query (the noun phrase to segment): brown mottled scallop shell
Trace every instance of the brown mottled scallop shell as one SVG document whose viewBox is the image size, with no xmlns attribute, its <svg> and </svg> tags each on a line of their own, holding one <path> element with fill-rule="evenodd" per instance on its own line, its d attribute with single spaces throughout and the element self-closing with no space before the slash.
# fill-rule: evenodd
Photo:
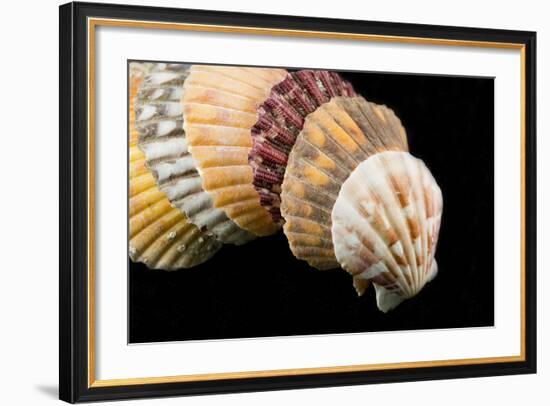
<svg viewBox="0 0 550 406">
<path fill-rule="evenodd" d="M 404 300 L 416 295 L 437 273 L 437 265 L 434 257 L 440 228 L 443 204 L 441 191 L 432 175 L 422 161 L 405 152 L 390 151 L 377 154 L 358 165 L 341 187 L 332 211 L 332 238 L 336 257 L 341 266 L 353 276 L 356 286 L 372 282 L 376 290 L 377 303 L 380 310 L 386 313 Z"/>
<path fill-rule="evenodd" d="M 384 106 L 368 102 L 363 97 L 335 97 L 309 114 L 289 156 L 281 191 L 281 213 L 285 220 L 284 231 L 292 251 L 297 258 L 307 261 L 312 266 L 319 269 L 328 269 L 340 267 L 334 252 L 331 228 L 331 213 L 342 184 L 359 164 L 370 156 L 382 152 L 392 150 L 407 151 L 406 133 L 400 122 L 391 109 Z"/>
</svg>

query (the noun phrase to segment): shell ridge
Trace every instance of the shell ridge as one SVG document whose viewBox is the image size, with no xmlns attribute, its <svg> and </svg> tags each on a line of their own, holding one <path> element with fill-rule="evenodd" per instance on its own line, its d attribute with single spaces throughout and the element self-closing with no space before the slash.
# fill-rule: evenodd
<svg viewBox="0 0 550 406">
<path fill-rule="evenodd" d="M 310 236 L 312 235 L 304 232 L 294 231 L 289 231 L 289 234 L 297 235 Z M 330 238 L 328 238 L 322 235 L 315 236 L 320 239 L 329 242 L 332 246 L 332 239 Z"/>
<path fill-rule="evenodd" d="M 225 90 L 226 92 L 233 93 L 235 87 L 242 89 L 248 93 L 241 93 L 241 96 L 246 94 L 248 96 L 255 99 L 262 96 L 262 89 L 252 86 L 248 83 L 240 80 L 237 80 L 218 70 L 199 70 L 195 67 L 199 65 L 193 65 L 192 72 L 190 76 L 190 80 L 184 83 L 184 89 L 189 85 L 195 85 L 199 83 L 202 85 L 207 84 L 217 89 Z"/>
<path fill-rule="evenodd" d="M 288 198 L 299 202 L 305 205 L 311 206 L 317 209 L 330 215 L 331 211 L 312 202 L 296 196 L 297 195 L 291 195 L 293 196 L 288 196 Z M 286 215 L 285 216 L 290 215 L 290 213 Z M 297 217 L 301 217 L 299 216 L 294 216 Z M 306 219 L 308 218 L 302 217 Z"/>
<path fill-rule="evenodd" d="M 180 223 L 176 223 L 168 229 L 166 235 L 158 235 L 148 246 L 142 253 L 143 257 L 147 259 L 147 265 L 156 268 L 161 261 L 161 259 L 171 247 L 174 243 L 178 232 L 182 234 L 181 239 L 185 239 L 186 235 L 196 232 L 193 228 L 186 225 L 181 225 Z M 174 235 L 174 237 L 170 239 L 165 236 L 169 236 Z"/>
<path fill-rule="evenodd" d="M 321 233 L 325 232 L 327 233 L 331 233 L 331 227 L 330 227 L 323 223 L 316 223 L 309 219 L 293 215 L 289 215 L 289 220 L 294 220 L 298 219 L 299 221 L 303 221 L 304 223 L 313 224 L 323 229 L 323 230 L 318 233 Z M 292 230 L 299 229 L 301 228 L 297 226 L 292 226 Z"/>
<path fill-rule="evenodd" d="M 171 188 L 175 186 L 183 180 L 187 180 L 199 178 L 198 173 L 195 168 L 183 168 L 179 171 L 175 171 L 171 173 L 167 176 L 162 175 L 159 173 L 162 168 L 158 168 L 159 164 L 155 165 L 150 165 L 149 168 L 157 181 L 164 188 Z M 177 167 L 177 163 L 173 163 L 175 164 L 169 165 L 171 171 L 173 167 Z M 175 159 L 178 160 L 185 157 L 180 156 Z M 185 155 L 188 157 L 190 155 Z"/>
<path fill-rule="evenodd" d="M 289 73 L 285 69 L 277 68 L 267 68 L 248 66 L 243 66 L 242 69 L 247 72 L 253 72 L 256 76 L 260 76 L 270 83 L 274 79 L 282 77 L 283 79 Z"/>
<path fill-rule="evenodd" d="M 426 230 L 426 225 L 424 215 L 425 211 L 421 200 L 417 193 L 418 189 L 422 189 L 421 182 L 421 171 L 419 168 L 419 162 L 415 160 L 413 161 L 406 161 L 403 163 L 404 169 L 409 175 L 409 179 L 411 183 L 411 203 L 413 210 L 410 217 L 417 219 L 420 233 L 417 238 L 421 247 L 415 248 L 416 255 L 417 273 L 416 277 L 418 290 L 424 285 L 426 272 L 426 261 L 423 261 L 422 258 L 427 258 L 428 253 L 426 249 L 426 243 L 427 239 Z"/>
<path fill-rule="evenodd" d="M 207 65 L 203 65 L 201 66 L 206 67 L 203 71 L 221 75 L 225 77 L 226 79 L 241 83 L 259 90 L 263 91 L 266 85 L 269 85 L 269 82 L 262 77 L 258 75 L 256 70 L 246 70 L 237 68 L 232 71 L 244 71 L 248 73 L 253 76 L 257 80 L 263 82 L 264 86 L 257 85 L 252 81 L 247 81 L 243 80 L 237 75 L 230 75 L 227 73 L 235 67 L 229 66 L 219 66 L 212 69 Z M 194 69 L 200 72 L 200 69 Z M 196 66 L 200 66 L 202 65 L 193 65 Z"/>
<path fill-rule="evenodd" d="M 132 227 L 130 234 L 132 236 L 146 227 L 150 224 L 169 212 L 171 208 L 170 204 L 163 199 L 161 199 L 156 202 L 148 205 L 141 210 L 136 214 L 134 214 L 130 220 Z"/>
<path fill-rule="evenodd" d="M 405 139 L 399 130 L 404 132 L 404 128 L 401 121 L 394 111 L 390 108 L 385 105 L 382 105 L 383 109 L 383 113 L 388 123 L 388 129 L 393 135 L 391 139 L 395 140 L 398 146 L 399 142 L 400 140 L 408 150 L 407 144 L 406 133 L 405 134 Z"/>
<path fill-rule="evenodd" d="M 240 183 L 233 183 L 229 185 L 219 184 L 221 185 L 216 186 L 212 186 L 208 187 L 208 192 L 210 195 L 214 193 L 228 191 L 233 189 L 237 189 L 242 186 L 248 186 L 247 182 L 243 180 L 242 180 L 238 182 Z M 234 166 L 239 167 L 238 165 L 231 165 L 231 166 L 220 167 L 222 168 L 230 168 Z M 210 169 L 214 169 L 221 168 L 219 167 L 215 167 L 211 168 L 207 168 Z M 209 171 L 203 171 L 203 173 L 207 172 Z M 203 186 L 204 188 L 204 184 L 203 182 Z"/>
<path fill-rule="evenodd" d="M 422 223 L 421 227 L 422 233 L 422 256 L 427 259 L 423 262 L 422 276 L 421 274 L 422 280 L 426 280 L 427 276 L 430 271 L 431 261 L 433 256 L 428 244 L 429 235 L 428 231 L 427 212 L 425 205 L 424 197 L 417 194 L 416 199 L 418 206 L 418 217 Z M 417 184 L 417 188 L 415 188 L 415 193 L 421 190 L 424 194 L 424 179 L 427 169 L 421 160 L 417 160 L 416 165 L 417 175 L 414 180 Z"/>
<path fill-rule="evenodd" d="M 392 136 L 391 127 L 391 123 L 386 121 L 387 117 L 384 113 L 385 105 L 378 106 L 376 105 L 370 105 L 371 109 L 373 112 L 372 116 L 376 122 L 377 126 L 377 131 L 379 134 L 381 143 L 386 149 L 390 149 L 394 143 L 394 139 Z M 380 113 L 384 118 L 380 117 Z M 399 145 L 399 143 L 396 144 Z"/>
<path fill-rule="evenodd" d="M 154 178 L 147 173 L 144 173 L 135 177 L 132 184 L 129 189 L 129 193 L 130 197 L 132 197 L 154 186 Z"/>
<path fill-rule="evenodd" d="M 192 125 L 194 127 L 219 127 L 231 129 L 242 129 L 242 127 L 237 127 L 228 125 L 216 124 L 205 123 L 197 122 L 193 122 Z"/>
<path fill-rule="evenodd" d="M 393 227 L 399 235 L 403 250 L 408 262 L 407 266 L 404 269 L 414 285 L 414 272 L 416 272 L 416 255 L 410 236 L 407 225 L 407 220 L 403 214 L 403 210 L 394 210 L 388 210 L 389 215 L 388 219 Z M 380 182 L 380 190 L 383 201 L 385 201 L 388 208 L 395 207 L 401 207 L 398 197 L 392 191 L 392 184 L 390 183 L 388 178 L 384 177 L 383 181 Z M 389 166 L 382 155 L 389 154 L 394 154 L 394 152 L 389 151 L 382 154 L 377 154 L 378 159 L 373 161 L 381 172 L 389 171 Z"/>
<path fill-rule="evenodd" d="M 388 147 L 382 139 L 380 134 L 373 125 L 370 120 L 363 110 L 364 108 L 368 108 L 369 104 L 372 104 L 361 97 L 354 101 L 352 109 L 350 113 L 354 120 L 361 130 L 365 138 L 366 142 L 364 145 L 359 144 L 364 153 L 369 157 L 377 153 L 382 152 L 388 149 Z"/>
<path fill-rule="evenodd" d="M 234 112 L 238 112 L 239 114 L 251 116 L 256 116 L 256 114 L 234 108 L 211 103 L 203 102 L 200 103 L 196 102 L 187 102 L 186 105 L 189 106 L 204 106 L 213 108 L 221 110 L 225 110 Z M 194 125 L 193 121 L 192 122 Z"/>
<path fill-rule="evenodd" d="M 201 89 L 206 90 L 206 92 L 220 93 L 222 95 L 230 95 L 233 97 L 236 93 L 238 98 L 254 102 L 257 100 L 259 91 L 253 87 L 248 90 L 253 92 L 237 94 L 234 88 L 230 87 L 227 82 L 219 79 L 213 81 L 211 77 L 206 81 L 202 78 L 196 78 L 193 74 L 184 82 L 183 87 L 182 100 L 185 99 L 187 92 L 194 89 Z M 240 83 L 232 81 L 233 86 Z M 208 74 L 214 76 L 214 75 L 210 73 Z"/>
<path fill-rule="evenodd" d="M 368 116 L 365 112 L 365 109 L 368 108 L 370 102 L 366 101 L 361 95 L 353 98 L 340 98 L 338 101 L 339 106 L 347 112 L 363 133 L 368 142 L 377 148 L 381 145 L 374 143 L 378 140 L 372 140 L 367 136 L 370 134 L 376 133 L 375 129 Z"/>
<path fill-rule="evenodd" d="M 200 228 L 207 224 L 213 224 L 219 221 L 225 221 L 229 220 L 223 210 L 219 210 L 213 206 L 212 201 L 207 193 L 202 190 L 191 195 L 179 198 L 176 202 L 181 205 L 185 205 L 186 209 L 196 220 L 196 225 Z"/>
<path fill-rule="evenodd" d="M 428 215 L 428 208 L 426 202 L 426 221 L 432 220 L 431 224 L 435 223 L 435 227 L 429 227 L 427 231 L 428 236 L 427 243 L 428 250 L 430 255 L 429 262 L 435 262 L 435 253 L 437 246 L 439 231 L 441 224 L 441 218 L 443 207 L 442 197 L 440 189 L 429 188 L 433 199 L 437 202 L 438 206 L 433 208 L 433 212 L 429 218 Z M 435 180 L 431 174 L 427 173 L 426 174 L 423 179 L 427 182 L 431 182 L 432 186 L 435 182 Z M 427 272 L 431 271 L 431 264 L 427 264 Z"/>
<path fill-rule="evenodd" d="M 357 103 L 358 109 L 363 118 L 363 123 L 368 124 L 369 129 L 363 133 L 366 134 L 369 141 L 374 147 L 375 151 L 383 151 L 386 146 L 383 141 L 380 133 L 375 124 L 376 119 L 375 114 L 372 110 L 372 103 L 369 102 L 363 99 L 366 103 Z"/>
<path fill-rule="evenodd" d="M 332 201 L 336 201 L 337 195 L 329 191 L 321 190 L 316 190 L 314 189 L 302 179 L 295 176 L 296 175 L 292 175 L 288 177 L 289 181 L 283 190 L 286 192 L 289 192 L 288 198 L 293 198 L 300 201 L 304 203 L 310 204 L 314 207 L 321 209 L 323 208 L 314 200 L 307 200 L 303 197 L 298 196 L 294 193 L 290 194 L 291 189 L 290 182 L 294 182 L 298 183 L 303 187 L 305 192 L 306 188 L 308 192 L 312 190 L 317 194 L 321 195 Z M 324 209 L 323 210 L 328 212 L 328 210 Z"/>
<path fill-rule="evenodd" d="M 302 156 L 302 162 L 305 163 L 314 168 L 323 174 L 329 179 L 336 184 L 340 184 L 344 181 L 335 177 L 334 174 L 328 171 L 324 168 L 322 168 L 316 165 L 316 162 L 304 156 L 303 158 Z M 327 191 L 327 194 L 329 194 L 334 197 L 334 200 L 337 196 L 337 192 L 336 194 Z"/>
<path fill-rule="evenodd" d="M 329 151 L 322 150 L 305 137 L 304 137 L 299 141 L 306 146 L 316 151 L 317 154 L 325 157 L 329 159 L 335 163 L 343 172 L 348 173 L 350 169 L 344 165 L 343 165 L 341 157 Z M 332 140 L 329 141 L 342 151 L 347 154 L 347 152 L 341 146 L 337 145 L 337 143 Z M 356 164 L 361 162 L 354 159 L 356 158 L 351 157 Z M 307 159 L 305 156 L 301 159 Z M 295 149 L 298 150 L 299 146 Z M 293 158 L 297 160 L 297 158 Z M 341 182 L 340 180 L 337 182 Z"/>
<path fill-rule="evenodd" d="M 195 200 L 200 194 L 201 196 L 205 193 L 204 190 L 197 188 L 196 190 L 190 191 L 192 192 L 182 194 L 181 192 L 173 196 L 173 200 L 172 204 L 176 207 L 184 206 L 183 205 L 184 203 L 189 200 Z M 207 205 L 209 211 L 211 205 L 208 201 L 204 203 Z M 189 209 L 185 209 L 185 211 L 189 211 L 190 213 L 193 212 Z"/>
<path fill-rule="evenodd" d="M 168 121 L 173 122 L 177 124 L 179 122 L 183 122 L 178 115 L 168 116 L 155 115 L 153 117 L 137 121 L 136 129 L 141 137 L 151 137 L 153 136 L 147 133 L 152 126 L 152 125 L 157 124 Z M 157 137 L 159 135 L 154 135 Z"/>
<path fill-rule="evenodd" d="M 384 124 L 381 119 L 376 112 L 377 106 L 372 103 L 367 102 L 366 104 L 360 105 L 360 108 L 373 129 L 373 139 L 377 141 L 379 149 L 383 149 L 387 148 L 385 140 L 392 138 L 387 135 L 387 125 Z"/>
<path fill-rule="evenodd" d="M 341 117 L 333 114 L 333 118 L 336 123 L 345 131 L 350 134 L 350 137 L 355 143 L 358 147 L 360 151 L 362 151 L 365 157 L 367 157 L 373 154 L 373 151 L 368 149 L 369 145 L 369 141 L 364 132 L 349 111 L 342 109 L 341 113 L 345 114 L 347 118 L 348 123 L 356 128 L 348 128 L 348 126 Z M 342 102 L 346 107 L 351 108 L 355 104 L 357 104 L 356 98 L 345 99 L 340 97 L 336 105 L 340 106 Z"/>
<path fill-rule="evenodd" d="M 152 119 L 152 120 L 139 128 L 138 133 L 138 140 L 140 144 L 145 143 L 149 143 L 158 142 L 159 139 L 166 140 L 173 138 L 181 137 L 183 133 L 183 128 L 180 128 L 184 121 L 178 120 L 173 121 L 172 129 L 170 131 L 163 134 L 157 134 L 158 128 L 154 127 L 162 123 L 166 123 L 167 121 L 160 119 Z"/>
<path fill-rule="evenodd" d="M 142 253 L 155 241 L 158 237 L 163 235 L 164 228 L 168 229 L 172 227 L 178 220 L 177 216 L 178 212 L 174 210 L 169 210 L 162 216 L 151 222 L 146 226 L 137 232 L 131 240 L 135 242 L 137 240 L 141 242 L 142 248 L 136 247 L 137 252 Z"/>
<path fill-rule="evenodd" d="M 203 84 L 189 83 L 185 85 L 185 90 L 198 90 L 214 92 L 221 95 L 225 95 L 239 99 L 250 101 L 255 101 L 255 98 L 244 95 L 233 93 L 227 90 L 213 86 L 208 84 Z M 181 104 L 181 99 L 180 102 Z"/>
<path fill-rule="evenodd" d="M 357 230 L 351 231 L 362 245 L 363 249 L 370 253 L 375 258 L 377 258 L 378 262 L 382 261 L 391 276 L 396 279 L 395 282 L 397 282 L 402 289 L 408 290 L 406 281 L 403 275 L 399 273 L 400 266 L 393 254 L 387 245 L 385 240 L 378 229 L 364 219 L 362 222 L 364 229 L 369 231 L 372 236 L 376 239 L 375 242 L 385 247 L 384 248 L 385 255 L 378 255 L 365 244 L 365 239 L 361 236 L 357 234 Z M 363 214 L 358 207 L 344 200 L 341 203 L 354 212 L 356 217 L 356 220 L 361 222 Z M 348 193 L 348 189 L 342 191 L 344 197 Z M 351 232 L 348 230 L 344 229 L 340 232 Z M 361 271 L 358 275 L 362 274 L 366 271 Z M 383 209 L 383 205 L 381 205 L 380 209 Z"/>
<path fill-rule="evenodd" d="M 185 179 L 190 179 L 198 177 L 198 173 L 194 166 L 194 162 L 189 159 L 190 155 L 187 154 L 174 157 L 167 157 L 166 159 L 173 162 L 164 162 L 157 160 L 150 162 L 146 167 L 148 168 L 155 179 L 158 185 L 164 188 L 169 188 L 173 187 Z"/>
<path fill-rule="evenodd" d="M 410 183 L 408 208 L 410 207 L 410 213 L 405 212 L 404 207 L 402 211 L 406 222 L 409 227 L 409 234 L 413 247 L 415 259 L 414 264 L 414 271 L 415 290 L 419 290 L 423 285 L 424 269 L 425 265 L 422 260 L 423 248 L 423 233 L 424 233 L 422 212 L 418 205 L 418 200 L 416 195 L 416 191 L 419 185 L 418 183 L 419 177 L 418 163 L 414 157 L 413 159 L 399 162 L 400 167 L 398 170 L 402 174 L 407 174 L 407 181 Z M 419 234 L 414 239 L 414 231 L 411 227 L 412 221 L 418 221 L 417 227 L 418 227 Z M 417 244 L 416 240 L 420 242 L 420 250 L 417 249 Z"/>
<path fill-rule="evenodd" d="M 368 124 L 369 130 L 364 134 L 369 134 L 368 139 L 373 145 L 376 151 L 379 152 L 393 149 L 406 150 L 408 149 L 406 143 L 403 144 L 402 140 L 398 138 L 398 142 L 393 142 L 393 138 L 387 134 L 389 124 L 383 122 L 374 110 L 377 106 L 371 102 L 365 101 L 365 103 L 359 103 L 358 106 L 359 114 L 361 114 L 364 120 L 364 123 Z"/>
<path fill-rule="evenodd" d="M 191 251 L 191 252 L 201 249 L 197 247 L 199 247 L 203 244 L 205 239 L 201 236 L 197 237 L 199 234 L 197 229 L 195 229 L 183 245 L 185 247 L 182 251 Z M 176 263 L 176 268 L 184 267 L 189 266 L 189 259 L 184 256 L 180 256 Z"/>
<path fill-rule="evenodd" d="M 411 204 L 414 211 L 411 215 L 412 218 L 417 220 L 420 233 L 417 237 L 420 245 L 418 251 L 415 246 L 415 252 L 417 252 L 417 288 L 418 292 L 426 283 L 426 277 L 429 270 L 431 253 L 427 248 L 427 220 L 423 197 L 418 195 L 419 191 L 423 191 L 424 189 L 422 184 L 423 176 L 428 171 L 423 162 L 420 160 L 411 156 L 413 158 L 402 162 L 402 170 L 407 174 L 411 187 Z M 417 244 L 413 239 L 413 247 Z M 413 236 L 411 235 L 411 241 Z"/>
<path fill-rule="evenodd" d="M 408 151 L 408 144 L 406 138 L 406 133 L 400 121 L 392 110 L 384 105 L 380 106 L 371 106 L 371 110 L 378 107 L 382 110 L 383 114 L 387 121 L 385 122 L 374 113 L 375 120 L 379 123 L 382 134 L 381 143 L 386 150 L 392 150 L 396 149 L 404 151 Z M 402 135 L 398 133 L 394 134 L 397 136 L 392 136 L 397 130 L 398 127 L 403 133 Z"/>
<path fill-rule="evenodd" d="M 312 121 L 311 125 L 312 124 L 322 131 L 326 138 L 329 139 L 332 144 L 340 151 L 358 165 L 361 161 L 356 158 L 358 157 L 353 156 L 348 150 L 335 139 L 330 135 L 330 131 L 323 126 L 318 123 L 319 122 Z M 341 128 L 331 116 L 333 123 L 340 128 L 345 133 L 345 129 Z M 342 162 L 342 158 L 337 158 L 340 164 Z M 302 137 L 302 132 L 298 137 L 298 138 Z M 358 144 L 352 139 L 356 146 Z M 313 121 L 313 118 L 311 114 L 308 118 L 311 117 Z M 315 147 L 315 148 L 320 150 L 319 147 Z M 316 113 L 311 113 L 314 114 Z"/>
<path fill-rule="evenodd" d="M 242 223 L 244 228 L 245 227 L 264 217 L 266 213 L 264 211 L 260 211 L 257 207 L 251 207 L 245 210 L 238 210 L 238 214 L 234 214 L 234 218 L 241 221 L 241 225 Z M 268 235 L 274 233 L 277 229 L 270 228 Z M 227 209 L 231 211 L 232 205 Z M 237 207 L 239 206 L 235 204 L 233 208 Z"/>
<path fill-rule="evenodd" d="M 387 198 L 392 200 L 392 204 L 394 202 L 399 209 L 390 214 L 395 216 L 392 225 L 400 236 L 399 240 L 402 246 L 408 262 L 407 267 L 407 271 L 411 280 L 412 291 L 416 290 L 417 284 L 416 276 L 418 272 L 416 264 L 417 264 L 417 260 L 408 219 L 404 212 L 405 208 L 402 205 L 399 197 L 395 191 L 399 184 L 394 175 L 390 170 L 391 164 L 384 159 L 385 156 L 381 155 L 380 158 L 380 165 L 385 168 L 387 175 L 385 180 L 388 193 Z M 410 189 L 408 189 L 409 196 L 407 196 L 407 207 L 411 207 Z"/>
<path fill-rule="evenodd" d="M 130 217 L 138 214 L 148 207 L 148 205 L 153 204 L 162 199 L 165 195 L 159 190 L 155 190 L 149 189 L 145 191 L 130 198 Z"/>
<path fill-rule="evenodd" d="M 172 244 L 169 245 L 164 251 L 161 256 L 159 256 L 155 262 L 153 268 L 158 269 L 163 269 L 170 270 L 177 269 L 174 263 L 178 255 L 178 251 L 177 247 L 183 245 L 184 237 L 175 238 Z M 169 232 L 178 232 L 173 229 Z M 194 266 L 189 263 L 189 266 Z"/>
<path fill-rule="evenodd" d="M 182 157 L 188 154 L 187 146 L 186 143 L 182 142 L 180 138 L 176 137 L 172 137 L 166 138 L 162 137 L 162 139 L 152 140 L 148 142 L 141 142 L 139 146 L 140 150 L 145 155 L 146 165 L 156 165 L 163 159 L 174 160 Z"/>
</svg>

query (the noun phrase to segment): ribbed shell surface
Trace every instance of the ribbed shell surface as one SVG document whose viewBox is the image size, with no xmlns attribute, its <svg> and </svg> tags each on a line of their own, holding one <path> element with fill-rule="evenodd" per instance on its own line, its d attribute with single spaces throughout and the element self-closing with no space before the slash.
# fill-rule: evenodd
<svg viewBox="0 0 550 406">
<path fill-rule="evenodd" d="M 395 307 L 403 300 L 415 296 L 438 271 L 434 257 L 440 228 L 443 204 L 441 191 L 432 175 L 422 161 L 405 152 L 384 152 L 371 157 L 359 165 L 342 185 L 332 211 L 332 232 L 335 254 L 340 265 L 358 280 L 373 282 L 376 289 L 378 308 L 385 312 Z"/>
<path fill-rule="evenodd" d="M 254 172 L 254 185 L 260 196 L 260 201 L 272 217 L 273 221 L 281 225 L 283 221 L 280 211 L 280 193 L 289 154 L 299 133 L 303 128 L 307 115 L 314 112 L 319 106 L 330 101 L 332 97 L 345 96 L 356 96 L 350 83 L 342 79 L 337 73 L 326 71 L 301 70 L 287 74 L 285 79 L 273 87 L 268 97 L 258 109 L 258 120 L 252 129 L 253 146 L 249 154 L 249 160 Z"/>
<path fill-rule="evenodd" d="M 182 100 L 184 125 L 189 150 L 194 160 L 202 180 L 202 187 L 210 196 L 215 207 L 223 210 L 228 217 L 240 227 L 258 236 L 270 235 L 277 231 L 278 226 L 271 218 L 268 212 L 261 206 L 259 195 L 253 185 L 253 173 L 248 161 L 248 154 L 252 145 L 251 128 L 257 122 L 259 105 L 265 100 L 273 86 L 286 77 L 286 71 L 279 69 L 245 68 L 221 66 L 193 65 L 185 82 Z"/>
<path fill-rule="evenodd" d="M 335 97 L 307 116 L 303 129 L 298 136 L 289 157 L 282 187 L 281 200 L 281 213 L 285 220 L 283 228 L 293 254 L 318 269 L 328 269 L 340 267 L 334 253 L 331 229 L 331 213 L 342 184 L 359 164 L 370 156 L 379 152 L 390 150 L 407 150 L 406 133 L 400 121 L 390 108 L 368 102 L 363 97 Z"/>
<path fill-rule="evenodd" d="M 183 118 L 181 100 L 184 80 L 188 77 L 190 65 L 176 64 L 157 64 L 141 85 L 136 100 L 137 119 L 136 124 L 139 135 L 139 145 L 147 160 L 147 166 L 154 176 L 160 189 L 165 193 L 173 206 L 181 210 L 193 224 L 203 231 L 224 243 L 242 244 L 254 238 L 253 234 L 242 229 L 227 217 L 223 210 L 215 208 L 212 200 L 208 193 L 204 191 L 199 173 L 197 172 L 194 160 L 188 150 L 187 140 L 183 128 Z"/>
<path fill-rule="evenodd" d="M 139 84 L 145 75 L 139 64 L 133 62 L 130 69 L 129 96 L 129 250 L 132 261 L 145 263 L 149 268 L 156 269 L 172 270 L 192 267 L 204 262 L 214 255 L 222 245 L 214 238 L 203 233 L 195 226 L 187 221 L 185 215 L 176 208 L 172 207 L 165 194 L 157 187 L 154 177 L 146 166 L 146 160 L 144 155 L 137 145 L 139 137 L 134 124 L 135 120 L 134 100 Z"/>
</svg>

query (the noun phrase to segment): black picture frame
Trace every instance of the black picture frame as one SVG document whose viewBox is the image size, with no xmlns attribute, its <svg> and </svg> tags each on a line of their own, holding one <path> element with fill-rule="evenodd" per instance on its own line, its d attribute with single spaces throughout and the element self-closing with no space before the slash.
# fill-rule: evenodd
<svg viewBox="0 0 550 406">
<path fill-rule="evenodd" d="M 60 60 L 60 162 L 60 280 L 59 398 L 71 402 L 255 391 L 442 379 L 536 373 L 536 36 L 536 32 L 347 20 L 150 7 L 84 3 L 68 3 L 60 7 L 60 29 L 59 38 Z M 522 50 L 524 61 L 523 123 L 524 133 L 524 238 L 523 345 L 524 351 L 522 359 L 509 362 L 493 362 L 360 371 L 238 378 L 177 382 L 137 383 L 117 385 L 94 385 L 90 379 L 89 328 L 90 322 L 88 308 L 90 290 L 87 274 L 89 264 L 88 249 L 88 144 L 87 140 L 88 116 L 87 94 L 88 56 L 87 51 L 88 21 L 90 17 L 176 23 L 234 26 L 276 30 L 297 30 L 304 32 L 340 33 L 453 41 L 515 44 Z"/>
</svg>

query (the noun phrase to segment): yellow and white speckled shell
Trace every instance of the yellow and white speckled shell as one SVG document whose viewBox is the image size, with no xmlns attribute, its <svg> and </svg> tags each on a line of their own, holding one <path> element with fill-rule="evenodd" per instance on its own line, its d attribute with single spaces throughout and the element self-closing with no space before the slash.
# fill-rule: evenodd
<svg viewBox="0 0 550 406">
<path fill-rule="evenodd" d="M 386 313 L 404 300 L 417 294 L 437 273 L 437 265 L 434 258 L 441 221 L 443 203 L 441 191 L 432 175 L 423 162 L 408 153 L 391 151 L 373 155 L 356 168 L 342 185 L 332 211 L 332 233 L 335 255 L 341 266 L 353 276 L 356 283 L 363 284 L 372 281 L 375 286 L 378 308 Z"/>
<path fill-rule="evenodd" d="M 257 108 L 269 94 L 271 88 L 286 76 L 286 71 L 281 69 L 246 68 L 218 66 L 194 65 L 185 81 L 182 102 L 185 131 L 189 149 L 201 177 L 203 189 L 208 192 L 214 203 L 214 207 L 222 209 L 230 219 L 240 227 L 258 236 L 270 235 L 279 229 L 267 212 L 260 204 L 259 196 L 253 185 L 253 173 L 248 161 L 248 154 L 252 145 L 251 128 L 257 122 Z"/>
<path fill-rule="evenodd" d="M 281 193 L 281 213 L 285 220 L 284 231 L 292 251 L 297 258 L 304 260 L 317 269 L 330 269 L 340 267 L 334 253 L 331 231 L 331 214 L 334 203 L 342 185 L 357 165 L 372 155 L 386 150 L 407 150 L 406 133 L 400 122 L 391 109 L 368 102 L 361 97 L 336 97 L 307 116 L 305 123 L 289 156 Z"/>
<path fill-rule="evenodd" d="M 164 193 L 157 187 L 154 177 L 146 167 L 145 162 L 145 157 L 137 145 L 138 135 L 134 125 L 135 115 L 133 103 L 139 84 L 145 75 L 144 68 L 133 62 L 130 69 L 129 114 L 129 253 L 132 260 L 145 263 L 149 268 L 169 270 L 192 267 L 204 262 L 214 255 L 221 245 L 216 239 L 204 234 L 195 226 L 187 221 L 186 217 L 177 209 L 172 206 Z"/>
</svg>

